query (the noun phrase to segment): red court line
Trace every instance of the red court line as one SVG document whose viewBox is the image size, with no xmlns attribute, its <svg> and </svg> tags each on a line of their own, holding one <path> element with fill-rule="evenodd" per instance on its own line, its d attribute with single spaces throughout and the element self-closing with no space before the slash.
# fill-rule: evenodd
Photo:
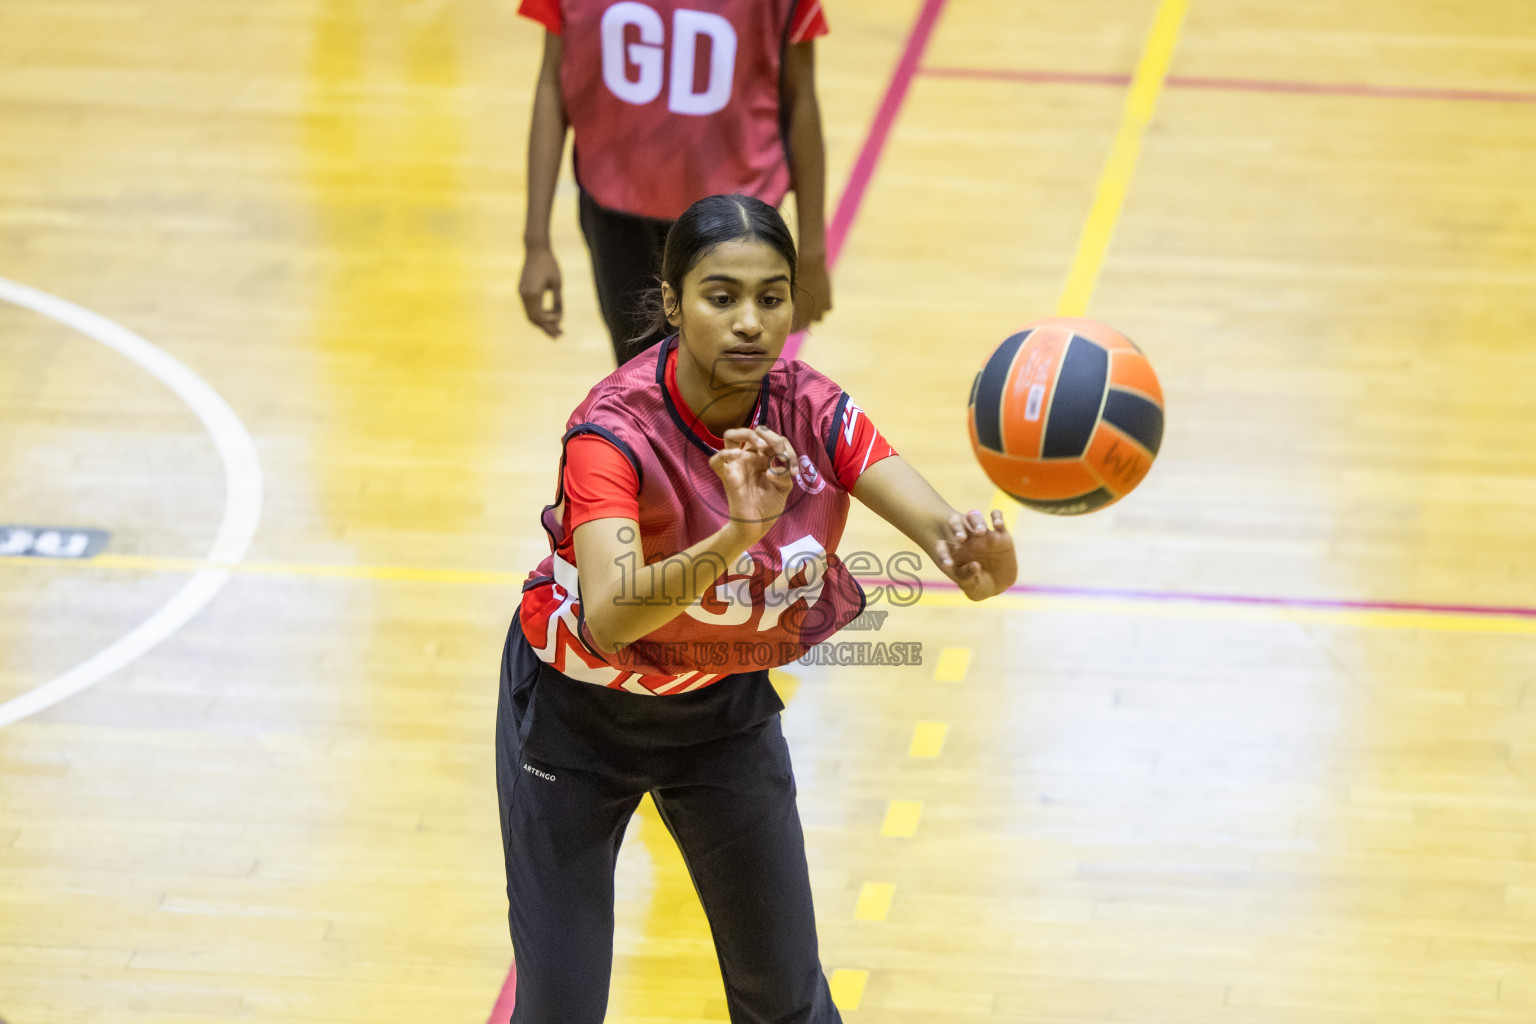
<svg viewBox="0 0 1536 1024">
<path fill-rule="evenodd" d="M 827 230 L 827 258 L 829 270 L 835 267 L 879 161 L 893 125 L 906 96 L 913 78 L 918 72 L 922 55 L 947 0 L 925 0 L 911 30 L 884 96 L 851 171 Z M 797 359 L 806 334 L 799 332 L 791 336 L 781 355 L 786 362 Z"/>
<path fill-rule="evenodd" d="M 827 232 L 829 270 L 836 265 L 845 241 L 859 210 L 897 115 L 903 103 L 933 29 L 947 0 L 925 0 L 908 36 L 904 49 L 841 195 Z M 507 1024 L 515 1004 L 516 968 L 515 959 L 491 1013 L 488 1024 Z M 782 353 L 784 361 L 796 360 L 806 334 L 799 332 L 790 337 Z"/>
<path fill-rule="evenodd" d="M 1007 593 L 1077 597 L 1106 600 L 1127 600 L 1152 603 L 1189 602 L 1216 604 L 1351 611 L 1413 612 L 1439 614 L 1458 614 L 1474 616 L 1536 618 L 1536 607 L 1301 598 L 1198 592 L 1190 592 L 1018 584 L 1008 589 Z M 861 583 L 895 586 L 903 590 L 918 586 L 923 589 L 958 590 L 958 585 L 949 580 L 894 581 L 883 579 L 861 578 Z"/>
<path fill-rule="evenodd" d="M 514 960 L 490 1015 L 489 1024 L 508 1024 L 515 1002 L 516 976 L 516 966 Z"/>
<path fill-rule="evenodd" d="M 966 79 L 1011 81 L 1052 84 L 1086 84 L 1128 86 L 1134 77 L 1128 73 L 1088 73 L 1057 71 L 1037 71 L 1018 69 L 963 68 L 959 67 L 923 67 L 919 73 L 931 77 Z"/>
<path fill-rule="evenodd" d="M 1381 86 L 1358 83 L 1330 83 L 1191 76 L 1169 76 L 1165 81 L 1166 87 L 1212 90 L 1436 100 L 1509 103 L 1536 103 L 1536 92 Z M 924 67 L 918 73 L 934 77 L 1055 84 L 1082 84 L 1128 86 L 1133 78 L 1130 74 L 949 67 Z"/>
</svg>

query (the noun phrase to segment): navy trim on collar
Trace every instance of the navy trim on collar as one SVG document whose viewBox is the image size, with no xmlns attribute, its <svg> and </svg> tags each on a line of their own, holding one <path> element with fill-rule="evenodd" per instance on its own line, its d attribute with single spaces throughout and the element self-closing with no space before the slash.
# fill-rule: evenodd
<svg viewBox="0 0 1536 1024">
<path fill-rule="evenodd" d="M 764 375 L 760 383 L 760 389 L 756 409 L 757 414 L 755 424 L 766 424 L 768 420 L 769 403 L 772 395 L 770 385 L 773 369 L 771 368 Z"/>
<path fill-rule="evenodd" d="M 660 345 L 656 374 L 656 383 L 660 390 L 662 399 L 671 419 L 683 434 L 709 458 L 717 452 L 707 444 L 690 428 L 677 409 L 666 384 L 665 373 L 668 355 L 679 343 L 676 335 Z"/>
</svg>

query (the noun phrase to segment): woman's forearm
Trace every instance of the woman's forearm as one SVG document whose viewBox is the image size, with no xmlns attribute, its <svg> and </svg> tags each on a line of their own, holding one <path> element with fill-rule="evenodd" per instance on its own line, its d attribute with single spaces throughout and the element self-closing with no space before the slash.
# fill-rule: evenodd
<svg viewBox="0 0 1536 1024">
<path fill-rule="evenodd" d="M 940 559 L 939 543 L 956 538 L 950 521 L 959 514 L 909 462 L 899 456 L 891 456 L 872 465 L 861 475 L 852 492 L 854 497 L 923 548 L 924 552 L 937 563 Z"/>
<path fill-rule="evenodd" d="M 539 79 L 535 90 L 528 147 L 527 174 L 527 196 L 524 244 L 529 249 L 549 247 L 550 242 L 550 225 L 554 198 L 568 124 L 560 91 L 559 72 L 562 45 L 559 35 L 548 33 Z"/>
<path fill-rule="evenodd" d="M 792 187 L 795 193 L 801 258 L 825 259 L 826 253 L 825 184 L 825 150 L 820 112 L 814 84 L 814 52 L 812 42 L 790 46 L 786 69 L 785 103 L 788 109 L 789 163 Z"/>
<path fill-rule="evenodd" d="M 760 538 L 760 532 L 732 521 L 717 532 L 680 553 L 647 565 L 640 563 L 640 549 L 634 543 L 633 527 L 625 520 L 595 520 L 577 529 L 578 561 L 587 568 L 581 569 L 583 613 L 594 641 L 605 653 L 614 651 L 666 625 L 712 590 L 722 576 L 733 570 L 750 547 Z M 596 560 L 593 565 L 585 561 L 583 554 Z"/>
</svg>

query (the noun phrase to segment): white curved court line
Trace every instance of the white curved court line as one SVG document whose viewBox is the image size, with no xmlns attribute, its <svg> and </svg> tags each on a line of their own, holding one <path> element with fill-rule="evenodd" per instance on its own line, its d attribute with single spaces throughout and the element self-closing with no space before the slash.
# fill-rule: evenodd
<svg viewBox="0 0 1536 1024">
<path fill-rule="evenodd" d="M 263 487 L 262 473 L 254 442 L 236 414 L 218 393 L 188 367 L 142 337 L 97 314 L 59 298 L 0 277 L 0 298 L 75 329 L 123 355 L 170 388 L 204 424 L 217 448 L 225 473 L 226 500 L 222 521 L 206 561 L 223 565 L 237 564 L 245 557 L 260 521 Z M 0 705 L 0 729 L 79 693 L 143 655 L 182 627 L 214 598 L 230 577 L 228 569 L 218 568 L 197 570 L 189 581 L 146 621 L 99 653 L 49 681 Z"/>
</svg>

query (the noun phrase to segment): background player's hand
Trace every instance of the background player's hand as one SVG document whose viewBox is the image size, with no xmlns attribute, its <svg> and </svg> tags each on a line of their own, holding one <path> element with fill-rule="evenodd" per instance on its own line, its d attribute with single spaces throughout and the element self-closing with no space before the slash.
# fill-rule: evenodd
<svg viewBox="0 0 1536 1024">
<path fill-rule="evenodd" d="M 723 484 L 732 520 L 753 535 L 753 542 L 765 535 L 783 510 L 786 499 L 800 471 L 797 454 L 786 439 L 765 427 L 735 428 L 726 431 L 723 438 L 727 445 L 710 459 L 710 465 Z"/>
<path fill-rule="evenodd" d="M 552 249 L 544 247 L 528 249 L 520 280 L 519 290 L 528 319 L 553 339 L 561 336 L 562 303 L 560 270 Z"/>
<path fill-rule="evenodd" d="M 981 512 L 972 510 L 968 515 L 952 514 L 948 521 L 948 535 L 937 544 L 936 552 L 940 569 L 958 584 L 968 598 L 979 601 L 1002 592 L 1016 582 L 1017 566 L 1013 540 L 1006 528 L 1002 512 L 993 509 L 990 530 Z"/>
<path fill-rule="evenodd" d="M 830 278 L 824 257 L 802 253 L 797 269 L 797 287 L 795 297 L 795 330 L 803 330 L 812 323 L 819 322 L 832 307 L 832 295 Z"/>
</svg>

